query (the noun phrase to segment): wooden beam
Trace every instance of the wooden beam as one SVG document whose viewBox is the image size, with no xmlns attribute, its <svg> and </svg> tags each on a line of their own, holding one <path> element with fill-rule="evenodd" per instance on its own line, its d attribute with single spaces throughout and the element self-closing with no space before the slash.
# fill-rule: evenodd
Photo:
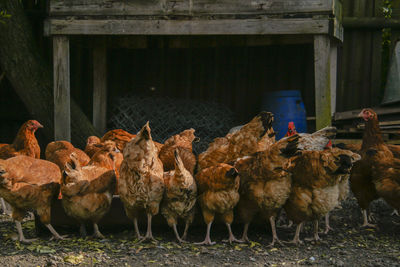
<svg viewBox="0 0 400 267">
<path fill-rule="evenodd" d="M 335 42 L 331 42 L 330 49 L 330 87 L 331 107 L 331 116 L 333 116 L 336 111 L 336 105 L 337 85 L 337 73 L 338 69 L 337 62 L 338 57 L 337 52 L 337 45 Z"/>
<path fill-rule="evenodd" d="M 106 67 L 107 59 L 107 51 L 105 43 L 101 41 L 96 44 L 93 50 L 93 124 L 97 131 L 98 131 L 102 134 L 106 131 L 107 110 L 107 65 Z"/>
<path fill-rule="evenodd" d="M 316 129 L 318 130 L 327 126 L 331 125 L 331 64 L 330 60 L 331 56 L 331 41 L 328 35 L 316 35 L 314 38 L 314 64 L 315 86 L 315 102 L 316 124 Z"/>
<path fill-rule="evenodd" d="M 346 120 L 353 119 L 357 118 L 362 109 L 361 108 L 359 109 L 342 112 L 339 112 L 335 113 L 335 115 L 334 119 L 337 120 Z M 400 112 L 400 108 L 396 107 L 373 107 L 372 109 L 379 115 L 395 114 L 399 114 Z"/>
<path fill-rule="evenodd" d="M 344 17 L 343 20 L 343 26 L 347 29 L 359 29 L 372 30 L 374 29 L 379 30 L 385 28 L 400 29 L 400 19 L 389 19 L 378 17 Z"/>
<path fill-rule="evenodd" d="M 68 37 L 64 36 L 55 36 L 53 39 L 53 64 L 54 86 L 54 136 L 55 140 L 62 140 L 71 141 L 71 132 L 70 109 L 70 64 L 69 41 Z"/>
<path fill-rule="evenodd" d="M 117 19 L 103 20 L 102 19 L 96 20 L 90 19 L 86 20 L 80 19 L 50 19 L 45 21 L 45 34 L 48 35 L 265 35 L 269 34 L 274 35 L 301 34 L 330 34 L 335 35 L 335 31 L 332 29 L 333 25 L 331 19 L 325 18 L 316 19 L 308 18 L 276 19 L 270 18 L 262 18 L 258 19 L 231 19 L 209 20 L 148 20 L 140 19 L 121 20 Z"/>
<path fill-rule="evenodd" d="M 316 13 L 333 15 L 340 0 L 258 0 L 254 1 L 232 0 L 155 0 L 148 1 L 142 0 L 131 1 L 121 0 L 68 0 L 63 1 L 57 0 L 50 0 L 50 16 L 71 15 L 97 15 L 101 16 L 120 15 L 128 16 L 143 15 L 196 15 L 200 14 L 215 15 L 222 15 L 233 14 L 238 15 L 261 14 L 266 14 L 270 15 L 275 14 Z"/>
</svg>

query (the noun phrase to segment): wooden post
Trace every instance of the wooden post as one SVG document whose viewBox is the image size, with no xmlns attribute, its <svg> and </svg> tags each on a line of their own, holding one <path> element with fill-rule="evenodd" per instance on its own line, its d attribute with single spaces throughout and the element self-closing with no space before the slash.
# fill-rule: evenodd
<svg viewBox="0 0 400 267">
<path fill-rule="evenodd" d="M 331 41 L 330 48 L 330 89 L 331 95 L 330 93 L 331 101 L 331 116 L 333 116 L 336 111 L 336 105 L 337 85 L 337 72 L 338 52 L 338 48 L 336 43 Z"/>
<path fill-rule="evenodd" d="M 107 51 L 106 47 L 105 42 L 101 42 L 95 45 L 93 52 L 93 124 L 97 131 L 98 131 L 102 134 L 106 131 L 107 100 L 107 70 L 106 66 L 107 58 Z"/>
<path fill-rule="evenodd" d="M 69 40 L 67 36 L 53 36 L 53 64 L 54 86 L 54 136 L 55 140 L 62 140 L 71 141 L 70 99 L 70 63 L 69 44 Z"/>
<path fill-rule="evenodd" d="M 314 64 L 315 86 L 315 102 L 316 124 L 316 128 L 317 130 L 327 126 L 331 125 L 331 87 L 332 85 L 331 81 L 334 75 L 336 80 L 336 71 L 332 70 L 331 63 L 331 58 L 338 53 L 332 52 L 331 54 L 331 41 L 328 35 L 315 35 L 314 38 Z M 336 90 L 334 90 L 334 94 L 336 94 Z"/>
</svg>

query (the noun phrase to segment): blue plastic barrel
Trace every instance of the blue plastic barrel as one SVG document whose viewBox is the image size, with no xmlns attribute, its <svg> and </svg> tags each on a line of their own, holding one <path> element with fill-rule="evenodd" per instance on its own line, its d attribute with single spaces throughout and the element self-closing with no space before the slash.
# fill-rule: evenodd
<svg viewBox="0 0 400 267">
<path fill-rule="evenodd" d="M 303 133 L 307 132 L 306 110 L 304 104 L 302 100 L 300 91 L 296 90 L 283 90 L 277 91 L 265 92 L 263 97 L 262 106 L 262 110 L 272 112 L 274 115 L 274 122 L 273 126 L 276 133 L 277 140 L 281 139 L 286 133 L 288 129 L 288 124 L 291 120 L 294 122 L 296 129 L 298 133 Z"/>
</svg>

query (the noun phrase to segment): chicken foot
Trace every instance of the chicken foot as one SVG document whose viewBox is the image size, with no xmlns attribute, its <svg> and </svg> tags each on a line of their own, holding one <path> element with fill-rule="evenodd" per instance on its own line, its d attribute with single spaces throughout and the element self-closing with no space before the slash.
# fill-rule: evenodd
<svg viewBox="0 0 400 267">
<path fill-rule="evenodd" d="M 53 236 L 50 240 L 54 239 L 59 240 L 63 240 L 67 237 L 66 235 L 62 236 L 58 234 L 56 230 L 53 228 L 51 224 L 45 224 L 45 225 L 53 235 Z"/>
<path fill-rule="evenodd" d="M 273 216 L 272 215 L 269 219 L 269 220 L 271 227 L 273 240 L 272 241 L 268 246 L 268 247 L 272 247 L 275 245 L 275 241 L 276 242 L 280 244 L 283 245 L 281 241 L 279 239 L 277 235 L 277 233 L 275 223 L 275 217 Z"/>
<path fill-rule="evenodd" d="M 97 223 L 93 223 L 93 227 L 94 231 L 93 236 L 100 239 L 105 239 L 105 238 L 99 230 Z"/>
<path fill-rule="evenodd" d="M 362 210 L 363 215 L 363 219 L 364 221 L 362 226 L 360 227 L 368 227 L 377 228 L 377 226 L 378 225 L 372 224 L 368 222 L 369 218 L 367 214 L 367 210 L 365 209 Z"/>
<path fill-rule="evenodd" d="M 26 239 L 24 236 L 22 228 L 21 223 L 20 221 L 15 221 L 16 227 L 18 232 L 19 238 L 18 236 L 18 240 L 22 243 L 28 244 L 33 242 L 37 240 L 38 239 Z"/>
<path fill-rule="evenodd" d="M 250 243 L 250 241 L 248 237 L 248 233 L 249 223 L 246 223 L 244 226 L 243 232 L 241 240 L 243 242 Z"/>
<path fill-rule="evenodd" d="M 304 240 L 311 241 L 319 241 L 322 239 L 319 236 L 319 231 L 318 233 L 319 229 L 318 231 L 319 220 L 314 220 L 314 233 L 312 238 L 307 238 Z"/>
<path fill-rule="evenodd" d="M 328 234 L 329 231 L 334 229 L 330 227 L 329 217 L 329 213 L 328 212 L 325 216 L 325 231 L 323 232 L 325 235 Z"/>
<path fill-rule="evenodd" d="M 216 244 L 216 242 L 212 242 L 210 238 L 210 231 L 212 223 L 213 222 L 209 222 L 207 225 L 207 229 L 206 236 L 204 241 L 199 243 L 194 243 L 197 245 L 212 245 Z"/>
<path fill-rule="evenodd" d="M 187 243 L 187 241 L 183 240 L 179 235 L 178 231 L 177 230 L 177 226 L 175 222 L 173 225 L 173 229 L 176 237 L 179 242 L 182 243 Z"/>
<path fill-rule="evenodd" d="M 303 224 L 303 222 L 297 225 L 295 235 L 292 241 L 285 241 L 284 243 L 288 244 L 292 244 L 297 245 L 303 244 L 303 241 L 300 240 L 300 234 Z"/>
<path fill-rule="evenodd" d="M 227 229 L 228 229 L 229 237 L 227 240 L 223 240 L 223 242 L 230 242 L 228 243 L 232 244 L 232 242 L 243 243 L 244 241 L 236 239 L 232 232 L 231 227 L 232 226 L 228 223 L 226 223 Z"/>
<path fill-rule="evenodd" d="M 152 216 L 151 214 L 147 214 L 147 230 L 146 235 L 138 242 L 140 243 L 148 240 L 152 241 L 156 241 L 153 236 L 152 233 L 152 228 L 151 230 L 152 222 Z"/>
</svg>

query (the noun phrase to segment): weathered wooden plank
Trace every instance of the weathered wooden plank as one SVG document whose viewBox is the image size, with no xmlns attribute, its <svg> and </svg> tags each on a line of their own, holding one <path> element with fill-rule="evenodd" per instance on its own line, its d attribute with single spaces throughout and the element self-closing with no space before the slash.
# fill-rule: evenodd
<svg viewBox="0 0 400 267">
<path fill-rule="evenodd" d="M 338 69 L 337 64 L 338 55 L 337 53 L 338 51 L 337 46 L 335 43 L 331 42 L 330 49 L 330 78 L 330 88 L 331 108 L 331 115 L 333 116 L 336 111 L 336 106 L 337 86 L 337 73 Z"/>
<path fill-rule="evenodd" d="M 314 38 L 314 58 L 315 92 L 315 102 L 316 124 L 316 128 L 317 130 L 327 126 L 331 125 L 331 64 L 330 60 L 331 54 L 331 41 L 329 36 L 321 35 L 316 35 Z"/>
<path fill-rule="evenodd" d="M 332 25 L 329 19 L 313 19 L 307 18 L 303 19 L 298 18 L 294 19 L 235 19 L 213 20 L 116 20 L 70 20 L 52 19 L 46 20 L 45 30 L 47 29 L 46 35 L 146 35 L 254 35 L 279 34 L 283 35 L 290 34 L 327 34 L 332 33 Z"/>
<path fill-rule="evenodd" d="M 98 15 L 102 16 L 117 15 L 161 15 L 170 14 L 185 15 L 208 14 L 212 15 L 219 14 L 283 14 L 287 13 L 291 14 L 296 13 L 317 13 L 332 14 L 337 11 L 336 7 L 340 5 L 340 0 L 256 0 L 252 1 L 234 0 L 221 0 L 217 1 L 213 0 L 132 0 L 128 1 L 124 0 L 67 0 L 69 1 L 50 0 L 50 16 L 61 15 Z"/>
<path fill-rule="evenodd" d="M 98 42 L 96 46 L 93 50 L 93 125 L 100 133 L 104 133 L 106 129 L 107 115 L 107 58 L 107 50 L 104 42 Z"/>
<path fill-rule="evenodd" d="M 64 140 L 71 141 L 70 105 L 70 66 L 69 43 L 68 37 L 64 36 L 55 36 L 53 39 L 53 64 L 54 86 L 54 126 L 55 132 L 54 134 L 55 140 Z"/>
</svg>

